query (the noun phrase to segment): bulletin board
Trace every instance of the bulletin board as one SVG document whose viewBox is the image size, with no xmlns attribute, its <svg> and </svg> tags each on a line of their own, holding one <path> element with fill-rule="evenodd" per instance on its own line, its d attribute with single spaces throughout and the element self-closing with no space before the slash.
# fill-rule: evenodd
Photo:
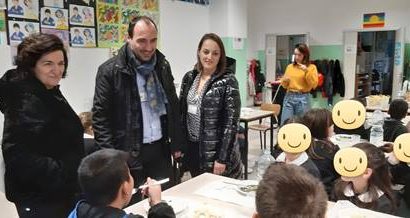
<svg viewBox="0 0 410 218">
<path fill-rule="evenodd" d="M 6 32 L 7 42 L 10 46 L 15 47 L 26 37 L 32 33 L 41 32 L 57 35 L 67 46 L 76 47 L 91 47 L 118 48 L 122 46 L 128 37 L 127 31 L 129 22 L 135 17 L 141 15 L 146 15 L 153 19 L 159 27 L 159 0 L 0 0 L 0 32 Z"/>
</svg>

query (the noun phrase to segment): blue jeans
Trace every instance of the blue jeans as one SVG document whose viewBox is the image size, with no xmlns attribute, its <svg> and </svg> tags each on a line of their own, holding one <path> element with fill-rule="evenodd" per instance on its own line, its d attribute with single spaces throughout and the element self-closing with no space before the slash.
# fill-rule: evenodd
<svg viewBox="0 0 410 218">
<path fill-rule="evenodd" d="M 303 115 L 306 111 L 310 109 L 310 94 L 308 93 L 299 93 L 287 92 L 284 98 L 284 99 L 282 107 L 281 122 L 281 126 L 288 119 L 294 116 L 299 116 Z"/>
</svg>

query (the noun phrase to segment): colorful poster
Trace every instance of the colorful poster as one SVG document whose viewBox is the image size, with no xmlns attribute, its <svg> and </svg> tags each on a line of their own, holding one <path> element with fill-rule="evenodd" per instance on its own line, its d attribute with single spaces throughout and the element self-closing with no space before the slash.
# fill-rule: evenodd
<svg viewBox="0 0 410 218">
<path fill-rule="evenodd" d="M 123 7 L 128 6 L 134 6 L 138 4 L 138 0 L 122 0 L 122 5 Z"/>
<path fill-rule="evenodd" d="M 63 9 L 47 7 L 43 7 L 41 10 L 41 27 L 44 28 L 51 28 L 56 29 L 67 30 L 68 28 L 68 11 L 67 9 Z"/>
<path fill-rule="evenodd" d="M 118 4 L 118 1 L 116 0 L 98 0 L 99 3 L 103 3 L 114 4 Z"/>
<path fill-rule="evenodd" d="M 158 4 L 158 0 L 141 0 L 140 3 L 140 8 L 143 10 L 158 11 L 159 6 Z"/>
<path fill-rule="evenodd" d="M 65 8 L 64 7 L 64 0 L 43 0 L 44 2 L 44 6 L 49 7 Z"/>
<path fill-rule="evenodd" d="M 107 48 L 112 47 L 117 47 L 121 46 L 119 38 L 119 30 L 118 32 L 119 26 L 117 25 L 113 25 L 107 24 L 109 25 L 101 24 L 99 26 L 98 38 L 99 40 L 99 47 L 103 47 Z"/>
<path fill-rule="evenodd" d="M 120 44 L 123 44 L 127 42 L 128 36 L 128 25 L 121 25 L 120 28 Z"/>
<path fill-rule="evenodd" d="M 94 28 L 89 28 L 77 27 L 73 27 L 75 28 L 71 28 L 71 46 L 80 47 L 96 47 L 95 30 Z"/>
<path fill-rule="evenodd" d="M 6 23 L 5 14 L 4 10 L 0 10 L 0 32 L 2 32 L 6 31 Z"/>
<path fill-rule="evenodd" d="M 118 5 L 102 4 L 98 4 L 98 13 L 97 11 L 98 17 L 98 22 L 101 24 L 117 24 L 119 21 L 119 9 Z"/>
<path fill-rule="evenodd" d="M 8 17 L 24 18 L 29 19 L 37 20 L 39 19 L 38 15 L 39 7 L 39 0 L 8 0 L 8 6 L 9 4 L 8 13 Z"/>
<path fill-rule="evenodd" d="M 72 25 L 91 26 L 95 26 L 94 19 L 94 9 L 95 8 L 91 7 L 76 5 L 70 5 L 70 24 Z"/>
<path fill-rule="evenodd" d="M 121 19 L 121 23 L 123 24 L 127 24 L 127 25 L 136 17 L 140 15 L 141 15 L 137 8 L 122 8 Z"/>
<path fill-rule="evenodd" d="M 43 33 L 52 34 L 57 36 L 62 40 L 65 45 L 68 45 L 69 43 L 69 31 L 67 30 L 50 29 L 42 29 L 41 32 Z"/>
<path fill-rule="evenodd" d="M 39 23 L 35 22 L 14 21 L 9 21 L 8 25 L 9 29 L 8 33 L 10 42 L 11 45 L 15 44 L 19 44 L 25 37 L 33 33 L 39 32 Z"/>
<path fill-rule="evenodd" d="M 364 14 L 363 17 L 363 28 L 371 28 L 380 27 L 384 27 L 385 23 L 385 14 L 384 12 L 382 13 L 374 13 Z"/>
</svg>

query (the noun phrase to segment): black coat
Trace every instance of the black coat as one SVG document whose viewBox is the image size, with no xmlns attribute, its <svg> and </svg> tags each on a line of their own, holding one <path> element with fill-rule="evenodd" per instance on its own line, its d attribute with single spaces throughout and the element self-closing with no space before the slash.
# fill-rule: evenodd
<svg viewBox="0 0 410 218">
<path fill-rule="evenodd" d="M 75 204 L 74 196 L 79 189 L 77 183 L 77 169 L 84 154 L 83 139 L 83 129 L 79 119 L 57 87 L 49 90 L 38 80 L 34 78 L 22 80 L 15 80 L 16 70 L 10 70 L 2 78 L 0 84 L 0 94 L 1 110 L 4 114 L 4 128 L 2 148 L 5 164 L 5 180 L 6 196 L 8 200 L 17 203 L 51 202 L 56 203 L 72 199 Z"/>
<path fill-rule="evenodd" d="M 76 216 L 72 216 L 69 218 L 141 218 L 144 216 L 131 214 L 126 214 L 125 211 L 112 207 L 94 206 L 84 201 L 80 201 L 74 209 Z M 174 218 L 175 214 L 172 208 L 167 203 L 162 202 L 155 205 L 150 208 L 148 212 L 148 218 Z"/>
<path fill-rule="evenodd" d="M 241 163 L 239 150 L 239 146 L 233 142 L 235 141 L 239 123 L 240 107 L 240 95 L 238 87 L 238 83 L 233 73 L 226 72 L 213 75 L 209 84 L 204 92 L 201 104 L 201 120 L 199 134 L 200 170 L 203 172 L 213 172 L 214 160 L 227 165 L 224 175 L 229 177 L 238 178 L 241 174 Z M 182 81 L 180 99 L 181 115 L 184 132 L 187 138 L 187 98 L 188 92 L 192 85 L 198 71 L 194 70 L 186 73 Z"/>
<path fill-rule="evenodd" d="M 126 49 L 127 43 L 119 51 L 118 55 L 108 60 L 100 66 L 97 73 L 93 108 L 93 126 L 96 144 L 100 147 L 111 148 L 127 151 L 133 151 L 133 155 L 136 157 L 134 162 L 129 166 L 134 170 L 142 169 L 142 164 L 139 157 L 140 150 L 143 138 L 143 129 L 142 112 L 136 79 L 136 75 L 127 60 L 128 60 Z M 179 130 L 180 124 L 180 118 L 178 100 L 175 89 L 174 81 L 169 64 L 162 53 L 156 50 L 157 62 L 155 68 L 158 78 L 164 89 L 168 102 L 166 106 L 167 115 L 161 117 L 162 134 L 167 143 L 172 151 L 180 151 L 186 143 Z"/>
<path fill-rule="evenodd" d="M 396 138 L 400 135 L 408 132 L 407 129 L 400 120 L 392 119 L 393 118 L 388 118 L 384 121 L 383 128 L 383 140 L 385 141 L 394 142 Z"/>
</svg>

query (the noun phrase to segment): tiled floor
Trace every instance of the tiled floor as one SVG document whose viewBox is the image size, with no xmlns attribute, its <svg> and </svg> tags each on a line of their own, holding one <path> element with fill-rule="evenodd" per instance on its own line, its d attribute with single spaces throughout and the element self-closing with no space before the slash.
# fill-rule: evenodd
<svg viewBox="0 0 410 218">
<path fill-rule="evenodd" d="M 260 148 L 259 133 L 256 131 L 249 130 L 249 145 L 248 164 L 250 169 L 252 169 L 250 174 L 248 174 L 248 179 L 256 179 L 256 169 L 254 168 L 255 164 L 255 162 L 259 156 L 262 152 Z M 15 218 L 19 217 L 18 216 L 14 206 L 14 204 L 10 203 L 5 197 L 3 190 L 0 190 L 0 209 L 1 213 L 0 217 Z M 266 136 L 268 140 L 269 138 L 269 131 Z M 189 179 L 189 175 L 183 178 L 185 179 Z M 0 161 L 2 162 L 2 156 Z"/>
</svg>

